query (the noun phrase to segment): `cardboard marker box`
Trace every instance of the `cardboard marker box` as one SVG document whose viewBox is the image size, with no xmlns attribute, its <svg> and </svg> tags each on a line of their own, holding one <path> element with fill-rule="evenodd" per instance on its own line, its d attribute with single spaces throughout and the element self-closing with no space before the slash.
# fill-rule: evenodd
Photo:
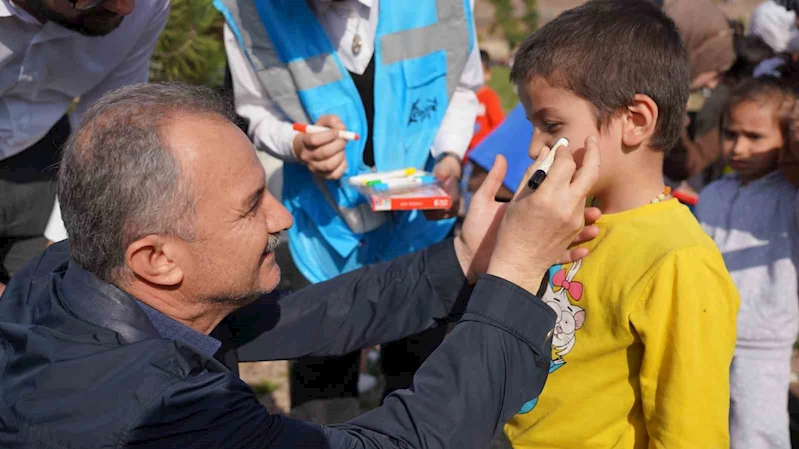
<svg viewBox="0 0 799 449">
<path fill-rule="evenodd" d="M 441 186 L 433 185 L 399 192 L 372 193 L 369 197 L 373 211 L 425 210 L 445 210 L 451 208 L 452 204 L 452 198 Z"/>
</svg>

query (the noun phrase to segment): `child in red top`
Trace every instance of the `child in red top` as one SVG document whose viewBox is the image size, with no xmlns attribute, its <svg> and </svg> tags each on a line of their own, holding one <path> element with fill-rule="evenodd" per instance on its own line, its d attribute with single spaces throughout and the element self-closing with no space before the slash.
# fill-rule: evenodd
<svg viewBox="0 0 799 449">
<path fill-rule="evenodd" d="M 480 106 L 475 125 L 475 132 L 465 157 L 468 157 L 469 152 L 504 120 L 504 114 L 499 97 L 495 91 L 488 84 L 491 79 L 492 75 L 490 67 L 490 57 L 486 51 L 482 50 L 480 52 L 484 77 L 484 84 L 476 93 Z"/>
</svg>

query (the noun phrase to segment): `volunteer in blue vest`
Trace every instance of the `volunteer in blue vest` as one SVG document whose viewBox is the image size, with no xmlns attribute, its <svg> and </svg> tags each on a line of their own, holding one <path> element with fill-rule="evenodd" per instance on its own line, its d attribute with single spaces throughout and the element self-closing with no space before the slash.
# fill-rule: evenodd
<svg viewBox="0 0 799 449">
<path fill-rule="evenodd" d="M 293 287 L 320 282 L 371 263 L 387 260 L 440 242 L 451 232 L 460 197 L 456 186 L 462 172 L 461 161 L 471 139 L 478 106 L 475 90 L 483 80 L 472 15 L 473 0 L 432 0 L 412 3 L 393 0 L 316 0 L 289 2 L 274 0 L 218 0 L 214 2 L 227 19 L 225 38 L 238 114 L 249 121 L 249 134 L 258 148 L 284 160 L 283 202 L 296 221 L 289 233 L 289 249 L 301 279 Z M 418 212 L 374 213 L 359 194 L 342 186 L 341 178 L 375 170 L 382 171 L 410 167 L 432 169 L 438 178 L 454 188 L 454 209 L 434 214 Z M 304 359 L 293 364 L 292 399 L 296 416 L 324 423 L 346 420 L 359 412 L 357 404 L 358 352 L 339 359 Z M 445 325 L 426 334 L 383 347 L 383 370 L 387 380 L 387 391 L 407 387 L 419 365 L 443 338 Z M 360 134 L 360 141 L 344 141 L 335 133 L 305 134 L 294 131 L 292 123 L 311 123 Z"/>
</svg>

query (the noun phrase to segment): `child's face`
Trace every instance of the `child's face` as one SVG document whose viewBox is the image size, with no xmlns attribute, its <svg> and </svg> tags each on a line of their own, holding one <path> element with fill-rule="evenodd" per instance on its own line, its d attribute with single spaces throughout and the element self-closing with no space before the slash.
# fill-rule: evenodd
<svg viewBox="0 0 799 449">
<path fill-rule="evenodd" d="M 607 167 L 614 167 L 616 156 L 621 154 L 621 130 L 614 119 L 600 130 L 597 116 L 591 104 L 586 100 L 563 88 L 554 86 L 544 79 L 535 76 L 530 83 L 517 85 L 518 94 L 527 116 L 533 125 L 534 131 L 530 149 L 530 157 L 535 159 L 543 146 L 552 147 L 559 138 L 564 137 L 569 140 L 569 147 L 574 153 L 574 157 L 578 167 L 581 165 L 584 153 L 584 145 L 587 138 L 592 135 L 599 139 L 599 147 L 602 153 L 602 161 L 599 179 L 591 193 L 593 195 L 600 191 L 607 182 L 608 172 Z"/>
<path fill-rule="evenodd" d="M 723 148 L 732 168 L 739 174 L 740 180 L 744 183 L 755 180 L 776 169 L 779 151 L 785 143 L 776 114 L 777 105 L 751 100 L 734 105 L 728 112 L 728 116 L 723 123 L 722 138 Z"/>
</svg>

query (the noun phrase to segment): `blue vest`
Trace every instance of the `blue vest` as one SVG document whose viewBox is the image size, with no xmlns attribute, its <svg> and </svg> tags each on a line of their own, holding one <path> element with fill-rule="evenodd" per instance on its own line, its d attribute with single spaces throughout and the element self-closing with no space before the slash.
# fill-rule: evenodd
<svg viewBox="0 0 799 449">
<path fill-rule="evenodd" d="M 418 211 L 388 214 L 378 228 L 355 232 L 349 216 L 372 215 L 363 196 L 346 186 L 346 178 L 371 171 L 363 162 L 363 152 L 367 134 L 372 133 L 376 170 L 381 171 L 413 167 L 430 170 L 433 165 L 430 150 L 454 91 L 475 41 L 469 0 L 425 0 L 411 3 L 399 0 L 380 0 L 375 46 L 374 118 L 372 130 L 368 129 L 364 108 L 350 74 L 340 61 L 324 30 L 305 0 L 216 0 L 214 4 L 223 14 L 267 93 L 292 122 L 313 123 L 324 114 L 337 114 L 349 129 L 363 138 L 348 143 L 346 150 L 348 169 L 343 181 L 321 181 L 301 164 L 284 164 L 283 202 L 296 221 L 289 233 L 290 250 L 298 269 L 310 282 L 319 282 L 371 263 L 390 259 L 428 246 L 445 238 L 452 228 L 453 220 L 430 222 Z"/>
</svg>

